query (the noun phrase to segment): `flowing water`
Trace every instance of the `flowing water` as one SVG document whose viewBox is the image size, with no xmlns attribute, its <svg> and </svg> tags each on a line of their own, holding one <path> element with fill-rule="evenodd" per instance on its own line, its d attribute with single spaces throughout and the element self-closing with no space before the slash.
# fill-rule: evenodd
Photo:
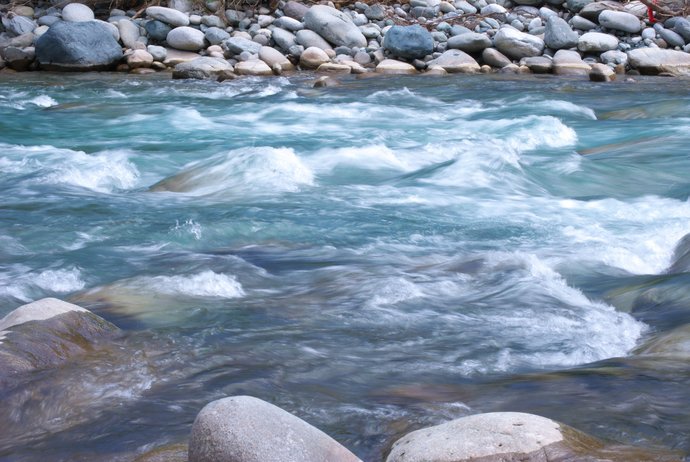
<svg viewBox="0 0 690 462">
<path fill-rule="evenodd" d="M 345 79 L 341 87 L 311 90 L 309 78 L 244 79 L 222 83 L 95 75 L 23 75 L 0 77 L 0 316 L 25 303 L 50 295 L 82 305 L 125 330 L 115 345 L 59 368 L 34 373 L 20 389 L 0 393 L 0 457 L 10 460 L 125 460 L 161 444 L 186 441 L 195 415 L 207 402 L 229 395 L 250 394 L 276 404 L 318 426 L 367 461 L 382 460 L 393 441 L 407 431 L 481 411 L 526 411 L 557 419 L 600 437 L 622 443 L 690 452 L 690 373 L 686 357 L 658 357 L 634 353 L 645 341 L 690 321 L 690 293 L 684 271 L 668 274 L 677 242 L 690 230 L 690 98 L 685 81 L 657 79 L 601 84 L 553 78 L 516 79 L 492 77 Z"/>
</svg>

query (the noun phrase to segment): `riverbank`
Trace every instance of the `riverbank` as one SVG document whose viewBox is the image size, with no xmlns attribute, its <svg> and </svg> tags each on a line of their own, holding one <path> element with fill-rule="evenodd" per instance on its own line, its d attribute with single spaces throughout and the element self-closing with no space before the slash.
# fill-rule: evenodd
<svg viewBox="0 0 690 462">
<path fill-rule="evenodd" d="M 218 3 L 207 3 L 207 9 L 185 0 L 174 0 L 169 7 L 154 6 L 127 11 L 117 9 L 98 11 L 100 18 L 86 5 L 70 4 L 61 9 L 42 3 L 32 6 L 1 6 L 0 65 L 6 72 L 36 70 L 78 71 L 113 70 L 138 74 L 171 71 L 174 78 L 229 79 L 244 75 L 281 75 L 304 70 L 327 74 L 368 74 L 525 73 L 585 76 L 598 81 L 609 81 L 622 74 L 690 75 L 690 22 L 681 16 L 650 18 L 647 7 L 637 0 L 623 4 L 615 1 L 501 0 L 413 0 L 405 4 L 354 3 L 336 10 L 333 3 L 309 6 L 295 1 L 280 2 L 275 9 L 262 8 L 216 11 Z"/>
</svg>

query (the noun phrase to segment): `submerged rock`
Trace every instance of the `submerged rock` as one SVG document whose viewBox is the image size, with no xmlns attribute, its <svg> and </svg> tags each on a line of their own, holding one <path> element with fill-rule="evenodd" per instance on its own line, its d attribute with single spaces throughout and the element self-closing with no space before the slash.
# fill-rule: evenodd
<svg viewBox="0 0 690 462">
<path fill-rule="evenodd" d="M 682 358 L 685 360 L 690 359 L 690 323 L 664 333 L 646 342 L 634 351 L 635 354 L 646 355 L 673 356 Z"/>
<path fill-rule="evenodd" d="M 87 310 L 76 305 L 52 298 L 47 298 L 19 307 L 0 320 L 0 387 L 7 385 L 16 379 L 20 374 L 30 371 L 55 366 L 91 350 L 98 340 L 111 336 L 118 331 L 117 327 Z"/>
<path fill-rule="evenodd" d="M 454 420 L 437 426 L 421 429 L 408 434 L 395 443 L 386 462 L 468 462 L 472 461 L 491 462 L 513 461 L 528 462 L 537 462 L 563 460 L 596 461 L 582 453 L 588 449 L 595 451 L 602 445 L 595 439 L 550 419 L 530 414 L 511 412 L 498 412 L 470 416 Z"/>
<path fill-rule="evenodd" d="M 56 23 L 36 41 L 36 56 L 42 68 L 47 70 L 72 71 L 106 70 L 115 66 L 123 57 L 122 49 L 106 26 L 96 21 L 76 22 L 69 22 L 61 21 Z"/>
<path fill-rule="evenodd" d="M 304 462 L 359 462 L 358 458 L 344 447 L 317 428 L 276 406 L 251 396 L 234 396 L 211 402 L 200 411 L 193 424 L 189 445 L 189 462 L 273 462 L 295 461 Z"/>
</svg>

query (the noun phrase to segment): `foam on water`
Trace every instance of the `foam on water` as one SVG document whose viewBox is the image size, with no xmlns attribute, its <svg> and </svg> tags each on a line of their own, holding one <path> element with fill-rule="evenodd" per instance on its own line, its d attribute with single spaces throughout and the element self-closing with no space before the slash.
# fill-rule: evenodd
<svg viewBox="0 0 690 462">
<path fill-rule="evenodd" d="M 32 279 L 34 284 L 42 289 L 53 292 L 66 293 L 84 289 L 85 283 L 82 278 L 81 271 L 77 268 L 71 268 L 73 269 L 49 270 L 41 272 Z"/>
<path fill-rule="evenodd" d="M 61 184 L 79 187 L 103 193 L 110 193 L 120 190 L 133 188 L 137 182 L 139 173 L 135 165 L 129 161 L 132 152 L 125 150 L 102 151 L 93 154 L 67 149 L 63 149 L 48 145 L 30 146 L 0 144 L 0 152 L 4 155 L 0 159 L 0 165 L 6 165 L 13 173 L 33 174 L 29 182 L 48 184 Z"/>
<path fill-rule="evenodd" d="M 208 270 L 197 274 L 181 276 L 159 276 L 143 278 L 138 278 L 126 284 L 129 285 L 145 287 L 149 290 L 164 294 L 181 295 L 192 297 L 233 298 L 243 297 L 245 293 L 241 285 L 233 275 L 218 273 Z"/>
<path fill-rule="evenodd" d="M 83 289 L 86 284 L 82 277 L 81 270 L 77 268 L 51 269 L 40 271 L 34 271 L 23 265 L 14 265 L 4 268 L 0 267 L 0 297 L 8 297 L 27 302 L 50 295 L 65 294 Z"/>
<path fill-rule="evenodd" d="M 261 195 L 285 192 L 297 192 L 301 187 L 315 184 L 312 171 L 299 158 L 292 149 L 285 148 L 257 147 L 239 149 L 188 165 L 183 171 L 152 186 L 152 191 L 168 191 L 182 193 L 193 196 L 236 196 L 241 197 L 247 194 Z"/>
</svg>

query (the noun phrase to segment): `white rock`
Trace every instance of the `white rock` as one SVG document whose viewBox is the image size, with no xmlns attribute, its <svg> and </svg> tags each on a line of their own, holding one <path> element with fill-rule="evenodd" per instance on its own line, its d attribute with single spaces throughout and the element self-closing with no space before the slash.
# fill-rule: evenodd
<svg viewBox="0 0 690 462">
<path fill-rule="evenodd" d="M 417 72 L 416 68 L 410 64 L 401 61 L 390 59 L 385 59 L 376 66 L 376 73 L 397 75 L 416 74 Z"/>
<path fill-rule="evenodd" d="M 275 64 L 280 65 L 282 70 L 294 70 L 294 65 L 289 61 L 287 57 L 277 50 L 273 48 L 264 46 L 260 49 L 258 54 L 259 58 L 267 64 L 271 69 Z"/>
<path fill-rule="evenodd" d="M 599 16 L 598 20 L 600 25 L 606 28 L 631 33 L 638 33 L 642 28 L 642 23 L 635 15 L 628 13 L 619 11 L 605 10 Z"/>
<path fill-rule="evenodd" d="M 205 34 L 199 30 L 186 26 L 174 28 L 168 33 L 166 41 L 172 48 L 189 51 L 197 51 L 205 47 Z"/>
<path fill-rule="evenodd" d="M 63 8 L 62 13 L 62 19 L 69 22 L 79 22 L 90 21 L 95 19 L 94 12 L 87 6 L 83 4 L 77 3 L 70 3 Z"/>
<path fill-rule="evenodd" d="M 300 63 L 301 67 L 308 69 L 315 69 L 319 67 L 322 63 L 330 62 L 330 58 L 325 51 L 317 47 L 310 47 L 306 48 L 300 57 Z"/>
<path fill-rule="evenodd" d="M 443 68 L 447 73 L 479 73 L 480 67 L 476 60 L 461 50 L 452 49 L 446 51 L 437 58 L 432 60 L 427 64 L 431 67 L 436 66 Z"/>
<path fill-rule="evenodd" d="M 541 55 L 544 49 L 544 41 L 540 38 L 536 36 L 521 32 L 511 27 L 502 27 L 494 37 L 494 41 L 496 48 L 507 56 L 515 59 L 519 59 L 524 57 L 537 56 Z"/>
<path fill-rule="evenodd" d="M 577 47 L 580 51 L 587 52 L 602 52 L 617 49 L 619 40 L 614 36 L 607 34 L 595 32 L 587 32 L 579 38 Z"/>
<path fill-rule="evenodd" d="M 273 75 L 272 68 L 267 65 L 264 61 L 257 59 L 250 59 L 250 60 L 238 62 L 234 68 L 236 74 L 243 75 L 254 75 L 256 76 L 261 75 L 265 76 L 269 75 Z"/>
</svg>

